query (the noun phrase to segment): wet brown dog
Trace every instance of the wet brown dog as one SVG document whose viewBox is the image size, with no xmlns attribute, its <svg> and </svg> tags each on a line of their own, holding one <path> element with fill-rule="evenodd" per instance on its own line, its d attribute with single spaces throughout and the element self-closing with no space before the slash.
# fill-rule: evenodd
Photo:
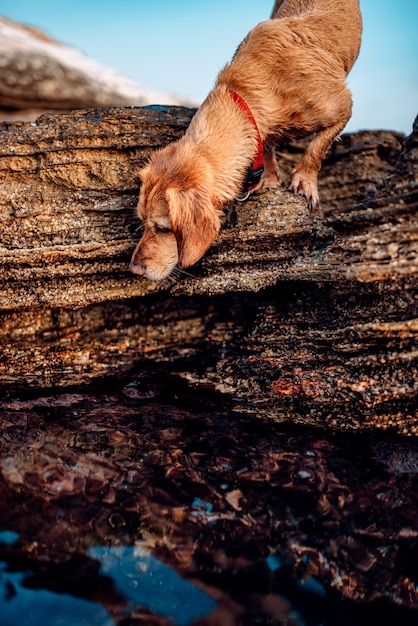
<svg viewBox="0 0 418 626">
<path fill-rule="evenodd" d="M 137 213 L 144 224 L 144 235 L 133 253 L 130 270 L 151 280 L 164 280 L 176 267 L 185 268 L 195 263 L 205 252 L 217 236 L 221 223 L 222 207 L 229 201 L 240 195 L 247 172 L 259 152 L 260 141 L 266 146 L 264 174 L 259 186 L 275 186 L 280 178 L 272 146 L 315 133 L 300 162 L 294 169 L 290 187 L 292 191 L 304 195 L 312 210 L 320 204 L 317 186 L 318 172 L 328 147 L 344 128 L 351 115 L 351 95 L 344 81 L 359 53 L 362 25 L 358 0 L 277 0 L 270 19 L 256 26 L 239 46 L 233 59 L 220 73 L 215 86 L 194 116 L 186 133 L 180 140 L 154 153 L 149 162 L 139 173 L 141 188 Z"/>
</svg>

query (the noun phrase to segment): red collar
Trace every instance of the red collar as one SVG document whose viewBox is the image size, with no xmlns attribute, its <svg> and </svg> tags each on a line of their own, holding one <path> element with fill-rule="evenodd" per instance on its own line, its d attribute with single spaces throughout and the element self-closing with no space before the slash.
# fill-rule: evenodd
<svg viewBox="0 0 418 626">
<path fill-rule="evenodd" d="M 247 117 L 252 123 L 257 133 L 258 149 L 252 165 L 250 167 L 243 185 L 243 189 L 244 193 L 253 190 L 259 182 L 264 169 L 264 145 L 255 119 L 248 105 L 242 97 L 236 92 L 228 88 L 227 91 L 231 97 L 238 106 L 247 116 Z"/>
</svg>

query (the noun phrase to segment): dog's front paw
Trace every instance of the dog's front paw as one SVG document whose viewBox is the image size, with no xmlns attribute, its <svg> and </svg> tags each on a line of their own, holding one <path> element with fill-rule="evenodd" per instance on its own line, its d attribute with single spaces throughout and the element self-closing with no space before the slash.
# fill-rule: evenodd
<svg viewBox="0 0 418 626">
<path fill-rule="evenodd" d="M 309 209 L 312 211 L 319 207 L 319 196 L 317 184 L 317 176 L 314 174 L 307 174 L 304 172 L 295 170 L 292 176 L 291 183 L 288 190 L 291 191 L 295 194 L 303 195 L 305 198 Z"/>
<path fill-rule="evenodd" d="M 255 189 L 257 190 L 266 189 L 271 189 L 279 187 L 281 178 L 278 170 L 276 171 L 267 171 L 265 170 L 260 180 L 260 181 Z"/>
</svg>

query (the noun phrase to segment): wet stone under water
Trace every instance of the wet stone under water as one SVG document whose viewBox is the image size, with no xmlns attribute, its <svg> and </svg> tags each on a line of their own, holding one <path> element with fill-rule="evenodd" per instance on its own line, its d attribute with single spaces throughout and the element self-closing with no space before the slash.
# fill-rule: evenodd
<svg viewBox="0 0 418 626">
<path fill-rule="evenodd" d="M 213 393 L 195 392 L 179 381 L 152 370 L 117 381 L 103 381 L 93 387 L 9 398 L 0 402 L 0 623 L 4 626 L 29 623 L 33 626 L 176 624 L 183 626 L 198 624 L 218 625 L 286 624 L 290 626 L 359 626 L 374 623 L 406 626 L 418 623 L 418 442 L 385 433 L 340 433 L 276 423 L 235 413 L 233 405 Z"/>
</svg>

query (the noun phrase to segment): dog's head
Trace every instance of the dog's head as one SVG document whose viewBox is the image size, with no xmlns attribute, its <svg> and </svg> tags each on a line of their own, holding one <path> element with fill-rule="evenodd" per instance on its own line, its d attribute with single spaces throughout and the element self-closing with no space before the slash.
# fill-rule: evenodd
<svg viewBox="0 0 418 626">
<path fill-rule="evenodd" d="M 220 208 L 214 198 L 209 173 L 205 171 L 204 163 L 200 162 L 198 158 L 192 158 L 183 147 L 180 140 L 153 154 L 149 162 L 139 173 L 141 187 L 138 205 L 138 215 L 144 226 L 144 233 L 133 254 L 130 266 L 131 271 L 152 280 L 161 280 L 170 275 L 176 266 L 186 268 L 197 262 L 215 239 L 220 229 Z"/>
</svg>

